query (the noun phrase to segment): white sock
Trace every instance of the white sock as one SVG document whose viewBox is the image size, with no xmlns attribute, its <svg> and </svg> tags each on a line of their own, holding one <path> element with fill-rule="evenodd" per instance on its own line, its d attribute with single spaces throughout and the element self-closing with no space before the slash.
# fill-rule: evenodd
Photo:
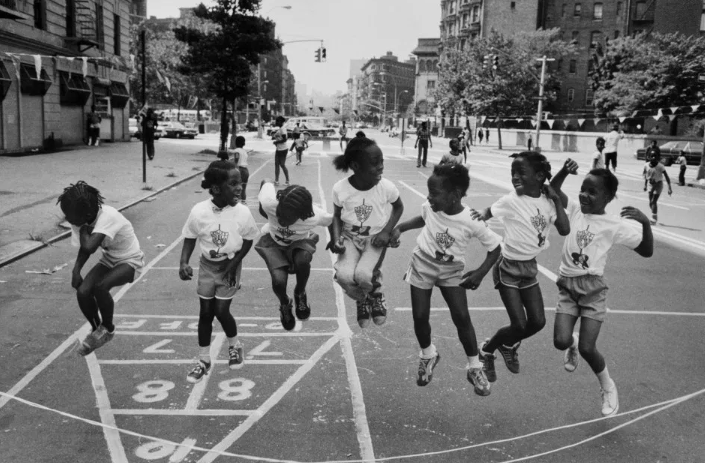
<svg viewBox="0 0 705 463">
<path fill-rule="evenodd" d="M 572 337 L 573 341 L 570 347 L 576 348 L 578 347 L 579 339 L 578 333 L 573 332 Z"/>
<path fill-rule="evenodd" d="M 210 350 L 210 346 L 207 346 L 203 347 L 199 347 L 199 359 L 206 363 L 210 364 L 211 363 Z"/>
<path fill-rule="evenodd" d="M 603 390 L 613 390 L 616 386 L 609 374 L 607 367 L 605 366 L 603 370 L 597 374 L 598 379 Z"/>
<path fill-rule="evenodd" d="M 239 347 L 241 345 L 237 336 L 233 336 L 235 337 L 227 337 L 229 346 Z"/>
<path fill-rule="evenodd" d="M 426 359 L 430 358 L 435 357 L 437 353 L 435 345 L 434 346 L 432 342 L 430 346 L 426 348 L 422 348 L 421 353 L 421 357 Z"/>
<path fill-rule="evenodd" d="M 479 355 L 474 355 L 476 356 L 469 356 L 467 357 L 469 362 L 468 367 L 470 369 L 482 368 L 482 364 L 479 359 Z"/>
</svg>

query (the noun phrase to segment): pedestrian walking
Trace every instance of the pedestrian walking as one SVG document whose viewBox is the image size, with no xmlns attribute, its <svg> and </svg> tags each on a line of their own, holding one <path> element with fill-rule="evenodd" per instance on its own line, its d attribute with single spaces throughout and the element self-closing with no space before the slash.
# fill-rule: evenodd
<svg viewBox="0 0 705 463">
<path fill-rule="evenodd" d="M 296 150 L 296 165 L 300 165 L 302 161 L 302 156 L 304 151 L 308 148 L 308 144 L 305 138 L 299 134 L 294 134 L 294 140 L 289 150 L 292 151 Z"/>
<path fill-rule="evenodd" d="M 285 330 L 290 331 L 295 327 L 296 321 L 292 312 L 294 305 L 297 320 L 307 320 L 312 310 L 307 300 L 306 286 L 310 275 L 311 263 L 320 237 L 312 230 L 319 226 L 326 226 L 332 232 L 333 215 L 314 205 L 311 194 L 304 186 L 292 185 L 278 192 L 270 180 L 266 179 L 262 181 L 259 194 L 260 212 L 268 221 L 262 229 L 262 235 L 254 248 L 264 260 L 271 276 L 272 288 L 279 301 L 280 321 Z M 287 294 L 288 275 L 296 274 L 296 282 L 293 301 Z"/>
<path fill-rule="evenodd" d="M 285 185 L 289 187 L 289 175 L 288 170 L 285 164 L 288 152 L 287 141 L 288 137 L 287 130 L 283 126 L 286 119 L 282 116 L 278 116 L 275 121 L 275 126 L 279 128 L 273 133 L 272 139 L 275 146 L 275 179 L 274 183 L 276 187 L 279 185 L 280 168 L 284 173 L 286 181 Z"/>
<path fill-rule="evenodd" d="M 528 151 L 532 151 L 533 149 L 533 140 L 532 135 L 529 131 L 528 136 L 527 143 L 527 147 Z"/>
<path fill-rule="evenodd" d="M 478 141 L 478 145 L 482 144 L 482 142 L 484 137 L 484 133 L 482 128 L 479 128 L 478 131 L 477 135 Z"/>
<path fill-rule="evenodd" d="M 347 148 L 348 140 L 349 140 L 347 136 L 348 130 L 346 126 L 346 122 L 342 120 L 342 125 L 339 129 L 340 141 L 340 145 L 341 153 L 343 150 L 343 143 L 344 141 Z"/>
<path fill-rule="evenodd" d="M 327 248 L 339 255 L 335 266 L 335 281 L 341 286 L 348 296 L 356 301 L 358 325 L 362 328 L 368 327 L 371 316 L 376 326 L 386 322 L 387 309 L 383 291 L 381 267 L 392 232 L 403 212 L 403 204 L 398 190 L 394 183 L 383 177 L 383 153 L 373 140 L 366 138 L 356 138 L 351 140 L 343 155 L 337 156 L 333 161 L 336 169 L 343 172 L 353 170 L 353 175 L 339 181 L 333 187 L 334 218 L 333 229 Z"/>
<path fill-rule="evenodd" d="M 240 172 L 232 162 L 216 161 L 210 164 L 204 173 L 201 187 L 209 191 L 213 198 L 198 203 L 192 209 L 182 231 L 184 237 L 179 268 L 179 277 L 183 280 L 190 280 L 194 272 L 188 262 L 198 242 L 200 252 L 197 293 L 199 300 L 198 340 L 199 356 L 196 365 L 187 375 L 187 382 L 198 383 L 211 369 L 210 347 L 213 321 L 217 318 L 228 340 L 229 368 L 233 369 L 243 363 L 243 346 L 238 337 L 237 323 L 230 312 L 231 302 L 240 287 L 242 261 L 252 246 L 253 240 L 259 236 L 259 231 L 249 208 L 237 202 L 242 188 Z"/>
<path fill-rule="evenodd" d="M 658 141 L 654 139 L 655 140 L 651 140 L 649 145 L 646 150 L 645 157 L 647 161 L 651 159 L 653 155 L 657 155 L 657 157 L 661 158 L 661 153 L 660 148 L 658 145 Z"/>
<path fill-rule="evenodd" d="M 236 165 L 240 173 L 242 188 L 239 202 L 245 206 L 247 203 L 247 195 L 246 191 L 249 179 L 248 158 L 248 151 L 244 148 L 247 140 L 242 136 L 237 136 L 235 140 L 235 145 L 236 147 L 233 154 L 235 166 Z"/>
<path fill-rule="evenodd" d="M 616 384 L 609 374 L 604 357 L 597 349 L 596 343 L 607 314 L 606 299 L 608 287 L 603 275 L 609 251 L 615 245 L 622 245 L 647 258 L 653 255 L 653 234 L 647 217 L 639 209 L 629 206 L 623 207 L 619 216 L 605 213 L 605 208 L 616 196 L 619 181 L 609 170 L 601 168 L 591 170 L 582 183 L 578 201 L 569 199 L 562 190 L 562 185 L 568 174 L 577 174 L 578 164 L 569 158 L 552 180 L 551 185 L 560 198 L 570 220 L 570 232 L 564 242 L 557 284 L 559 291 L 554 324 L 554 347 L 564 351 L 564 368 L 569 372 L 576 371 L 581 356 L 586 360 L 600 383 L 602 400 L 601 409 L 602 416 L 612 416 L 619 411 L 619 400 Z M 641 230 L 634 229 L 630 224 L 632 220 L 641 224 Z M 574 331 L 579 318 L 581 327 L 578 333 Z"/>
<path fill-rule="evenodd" d="M 480 357 L 489 381 L 494 382 L 497 376 L 494 366 L 495 350 L 499 350 L 509 371 L 517 375 L 520 370 L 518 351 L 521 341 L 539 332 L 545 326 L 544 300 L 536 277 L 537 271 L 536 255 L 549 247 L 548 236 L 551 225 L 555 226 L 561 236 L 566 236 L 570 231 L 568 219 L 557 194 L 545 182 L 551 178 L 550 165 L 544 156 L 535 152 L 523 152 L 516 155 L 511 167 L 512 181 L 515 190 L 501 198 L 490 207 L 480 212 L 472 210 L 473 218 L 486 221 L 493 217 L 499 218 L 504 222 L 505 230 L 501 256 L 493 268 L 493 280 L 509 315 L 510 325 L 501 328 L 481 346 Z"/>
<path fill-rule="evenodd" d="M 484 224 L 471 218 L 470 209 L 462 203 L 470 184 L 467 168 L 461 164 L 442 164 L 434 167 L 433 173 L 427 182 L 429 199 L 421 206 L 421 214 L 396 226 L 392 232 L 391 241 L 393 246 L 398 246 L 401 234 L 409 230 L 421 228 L 404 280 L 410 284 L 414 331 L 420 347 L 417 386 L 425 386 L 431 382 L 434 369 L 440 359 L 440 355 L 431 339 L 430 306 L 433 287 L 438 286 L 449 310 L 467 359 L 466 378 L 473 386 L 476 394 L 486 396 L 490 394 L 490 385 L 479 358 L 477 337 L 468 311 L 466 289 L 476 290 L 499 257 L 501 237 Z M 487 251 L 485 259 L 478 268 L 465 273 L 465 254 L 473 238 L 477 238 Z"/>
<path fill-rule="evenodd" d="M 604 152 L 605 160 L 605 165 L 608 171 L 611 163 L 613 170 L 616 174 L 617 162 L 617 158 L 618 146 L 619 140 L 624 138 L 623 132 L 617 130 L 620 128 L 617 124 L 614 124 L 611 131 L 607 134 Z"/>
<path fill-rule="evenodd" d="M 680 154 L 676 162 L 679 166 L 679 186 L 685 186 L 685 175 L 687 168 L 687 160 L 685 156 L 685 151 L 681 150 Z"/>
<path fill-rule="evenodd" d="M 154 145 L 156 128 L 158 123 L 156 114 L 154 113 L 154 109 L 150 107 L 143 116 L 141 123 L 142 127 L 142 136 L 146 146 L 147 156 L 150 160 L 153 160 L 155 155 L 155 149 Z"/>
<path fill-rule="evenodd" d="M 658 219 L 658 201 L 663 190 L 663 179 L 665 178 L 668 184 L 668 191 L 669 197 L 672 193 L 672 188 L 669 176 L 667 175 L 666 169 L 660 161 L 660 157 L 655 153 L 650 158 L 649 168 L 646 174 L 646 181 L 650 184 L 649 195 L 649 205 L 652 212 L 651 224 L 656 224 Z"/>
<path fill-rule="evenodd" d="M 490 133 L 489 128 L 486 128 L 485 131 L 485 143 L 488 144 L 489 144 Z"/>
<path fill-rule="evenodd" d="M 418 129 L 416 134 L 417 138 L 415 144 L 415 149 L 418 148 L 417 167 L 426 167 L 427 161 L 428 148 L 433 146 L 432 141 L 431 133 L 428 127 L 427 121 L 423 121 Z"/>
<path fill-rule="evenodd" d="M 449 143 L 450 152 L 443 155 L 438 165 L 447 164 L 463 164 L 463 159 L 460 155 L 459 145 L 460 143 L 458 139 L 451 139 Z"/>
<path fill-rule="evenodd" d="M 79 248 L 72 274 L 71 285 L 76 290 L 79 308 L 91 326 L 91 332 L 79 345 L 77 352 L 84 357 L 113 339 L 115 332 L 113 321 L 114 307 L 115 302 L 110 292 L 111 289 L 134 281 L 144 267 L 144 256 L 131 223 L 115 208 L 103 204 L 104 199 L 98 190 L 82 181 L 65 188 L 57 201 L 71 227 L 71 244 Z M 87 261 L 100 247 L 102 252 L 97 264 L 83 278 L 80 273 Z"/>
<path fill-rule="evenodd" d="M 96 106 L 92 104 L 91 111 L 87 117 L 88 144 L 90 146 L 99 146 L 100 140 L 100 125 L 102 121 L 102 117 L 96 111 Z"/>
<path fill-rule="evenodd" d="M 600 169 L 605 168 L 605 165 L 603 152 L 605 148 L 605 139 L 602 137 L 598 137 L 596 140 L 596 150 L 593 154 L 592 158 L 591 169 Z"/>
</svg>

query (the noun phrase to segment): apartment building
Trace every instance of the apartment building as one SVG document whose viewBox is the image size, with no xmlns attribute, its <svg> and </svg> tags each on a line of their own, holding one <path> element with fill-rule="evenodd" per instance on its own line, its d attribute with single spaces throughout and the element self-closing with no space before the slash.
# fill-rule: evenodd
<svg viewBox="0 0 705 463">
<path fill-rule="evenodd" d="M 360 101 L 361 110 L 370 111 L 380 115 L 382 119 L 391 118 L 406 111 L 407 106 L 414 102 L 414 95 L 416 64 L 416 58 L 402 63 L 392 52 L 387 52 L 386 55 L 368 60 L 361 68 L 361 74 L 359 79 Z"/>
</svg>

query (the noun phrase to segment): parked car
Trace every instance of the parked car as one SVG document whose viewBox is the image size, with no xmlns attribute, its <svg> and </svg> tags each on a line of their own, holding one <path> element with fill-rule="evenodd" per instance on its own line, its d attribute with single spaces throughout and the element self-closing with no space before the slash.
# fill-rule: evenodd
<svg viewBox="0 0 705 463">
<path fill-rule="evenodd" d="M 336 130 L 332 128 L 310 122 L 303 122 L 299 124 L 300 133 L 307 139 L 312 137 L 316 138 L 321 137 L 334 137 L 336 134 Z M 295 126 L 295 122 L 287 122 L 284 126 L 287 130 L 289 138 L 293 138 L 293 131 Z"/>
<path fill-rule="evenodd" d="M 138 122 L 136 118 L 129 118 L 129 130 L 130 136 L 141 140 L 142 134 L 141 126 L 139 122 Z M 155 130 L 155 134 L 154 136 L 155 140 L 157 140 L 165 135 L 165 131 L 158 126 Z"/>
<path fill-rule="evenodd" d="M 179 122 L 175 121 L 170 121 L 166 122 L 160 122 L 159 126 L 165 133 L 164 137 L 171 138 L 185 138 L 194 139 L 198 134 L 198 130 L 194 128 L 188 128 Z"/>
<path fill-rule="evenodd" d="M 695 141 L 670 141 L 660 146 L 661 156 L 661 161 L 664 166 L 670 166 L 676 161 L 682 150 L 684 150 L 687 164 L 692 165 L 699 165 L 702 156 L 703 142 Z M 647 148 L 641 148 L 634 153 L 637 160 L 646 160 L 645 155 Z"/>
</svg>

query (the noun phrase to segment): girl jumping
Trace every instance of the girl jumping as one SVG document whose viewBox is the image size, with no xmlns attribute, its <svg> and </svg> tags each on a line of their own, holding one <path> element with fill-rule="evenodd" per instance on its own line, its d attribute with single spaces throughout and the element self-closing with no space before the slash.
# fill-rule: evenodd
<svg viewBox="0 0 705 463">
<path fill-rule="evenodd" d="M 280 321 L 285 330 L 290 331 L 295 327 L 295 319 L 292 313 L 292 307 L 295 303 L 296 317 L 301 320 L 309 319 L 311 309 L 307 301 L 306 285 L 310 275 L 311 263 L 319 238 L 312 230 L 319 226 L 327 226 L 332 235 L 332 215 L 319 207 L 313 205 L 311 193 L 304 186 L 292 185 L 277 192 L 272 182 L 266 179 L 262 181 L 258 198 L 260 203 L 260 213 L 269 220 L 262 230 L 263 234 L 254 248 L 265 261 L 270 272 L 273 290 L 280 303 Z M 296 274 L 296 283 L 293 302 L 287 293 L 288 274 Z"/>
<path fill-rule="evenodd" d="M 349 297 L 356 301 L 358 325 L 362 328 L 368 327 L 371 316 L 376 325 L 382 325 L 386 320 L 387 310 L 383 292 L 381 267 L 392 230 L 403 213 L 403 204 L 396 186 L 390 181 L 382 177 L 384 166 L 382 151 L 372 139 L 357 137 L 349 142 L 343 155 L 337 156 L 333 162 L 337 170 L 347 172 L 350 168 L 354 174 L 337 182 L 333 188 L 334 217 L 330 243 L 326 248 L 339 255 L 335 268 L 335 279 Z"/>
<path fill-rule="evenodd" d="M 77 352 L 84 357 L 113 339 L 116 328 L 113 323 L 114 301 L 110 293 L 111 289 L 134 281 L 144 267 L 144 256 L 131 223 L 115 208 L 103 204 L 104 199 L 98 190 L 82 181 L 80 181 L 64 189 L 57 201 L 71 226 L 71 243 L 79 249 L 73 270 L 71 285 L 76 290 L 79 308 L 92 327 L 92 332 L 80 343 Z M 82 278 L 81 272 L 88 258 L 101 247 L 102 254 L 98 263 Z"/>
<path fill-rule="evenodd" d="M 187 376 L 187 382 L 198 383 L 211 369 L 210 345 L 214 318 L 218 319 L 228 339 L 229 347 L 229 367 L 234 368 L 243 362 L 243 347 L 237 338 L 237 324 L 229 310 L 233 298 L 240 286 L 242 260 L 250 250 L 253 240 L 260 234 L 249 208 L 238 202 L 242 187 L 240 172 L 234 164 L 224 161 L 216 161 L 211 163 L 205 172 L 201 187 L 209 190 L 212 198 L 194 205 L 182 231 L 184 238 L 180 262 L 179 276 L 183 280 L 190 280 L 194 274 L 189 262 L 197 241 L 200 248 L 200 255 L 197 292 L 200 304 L 198 327 L 199 358 L 197 364 Z"/>
<path fill-rule="evenodd" d="M 470 209 L 461 202 L 469 187 L 470 181 L 467 168 L 461 164 L 436 165 L 428 182 L 428 201 L 422 205 L 421 215 L 397 225 L 392 232 L 391 241 L 396 247 L 400 236 L 404 231 L 423 227 L 404 279 L 410 284 L 414 330 L 421 349 L 417 380 L 418 386 L 425 386 L 431 381 L 434 368 L 441 358 L 431 340 L 430 305 L 433 286 L 438 286 L 449 308 L 452 320 L 456 327 L 460 341 L 468 358 L 467 379 L 473 386 L 476 394 L 486 396 L 490 394 L 490 386 L 479 359 L 477 338 L 468 312 L 466 289 L 476 290 L 499 257 L 501 238 L 484 223 L 472 219 Z M 472 238 L 477 238 L 488 251 L 484 261 L 477 269 L 464 273 L 466 251 Z"/>
<path fill-rule="evenodd" d="M 536 279 L 537 271 L 536 255 L 549 246 L 548 237 L 550 226 L 554 223 L 560 235 L 565 236 L 570 232 L 569 222 L 559 197 L 545 181 L 551 178 L 550 165 L 544 156 L 536 152 L 524 152 L 512 155 L 511 177 L 514 191 L 501 198 L 490 207 L 480 212 L 473 210 L 473 218 L 484 220 L 497 217 L 503 220 L 505 229 L 501 256 L 493 270 L 493 280 L 509 315 L 510 325 L 500 328 L 492 338 L 483 343 L 479 354 L 489 382 L 497 381 L 494 365 L 494 351 L 498 348 L 510 372 L 518 374 L 520 369 L 518 351 L 521 341 L 539 332 L 545 325 L 544 305 L 541 290 Z"/>
<path fill-rule="evenodd" d="M 300 165 L 302 161 L 302 157 L 304 150 L 308 148 L 308 144 L 304 136 L 300 134 L 294 134 L 294 140 L 289 151 L 293 151 L 296 150 L 296 165 Z"/>
<path fill-rule="evenodd" d="M 554 328 L 554 344 L 557 349 L 564 350 L 564 368 L 570 372 L 575 371 L 579 362 L 579 354 L 587 361 L 600 383 L 602 398 L 602 416 L 610 416 L 617 413 L 619 406 L 617 388 L 609 373 L 603 356 L 596 348 L 597 339 L 606 316 L 606 296 L 608 287 L 603 277 L 608 253 L 614 244 L 620 244 L 632 249 L 644 258 L 653 255 L 653 235 L 647 216 L 632 206 L 623 207 L 619 217 L 605 213 L 605 206 L 615 198 L 618 186 L 618 179 L 607 169 L 592 169 L 583 181 L 577 201 L 569 200 L 560 188 L 568 174 L 577 174 L 578 163 L 568 158 L 563 167 L 551 181 L 551 185 L 559 196 L 570 220 L 570 233 L 565 240 L 557 283 L 559 292 Z M 625 219 L 634 220 L 641 224 L 642 230 L 634 230 Z M 581 322 L 579 334 L 573 332 L 579 318 Z"/>
</svg>

